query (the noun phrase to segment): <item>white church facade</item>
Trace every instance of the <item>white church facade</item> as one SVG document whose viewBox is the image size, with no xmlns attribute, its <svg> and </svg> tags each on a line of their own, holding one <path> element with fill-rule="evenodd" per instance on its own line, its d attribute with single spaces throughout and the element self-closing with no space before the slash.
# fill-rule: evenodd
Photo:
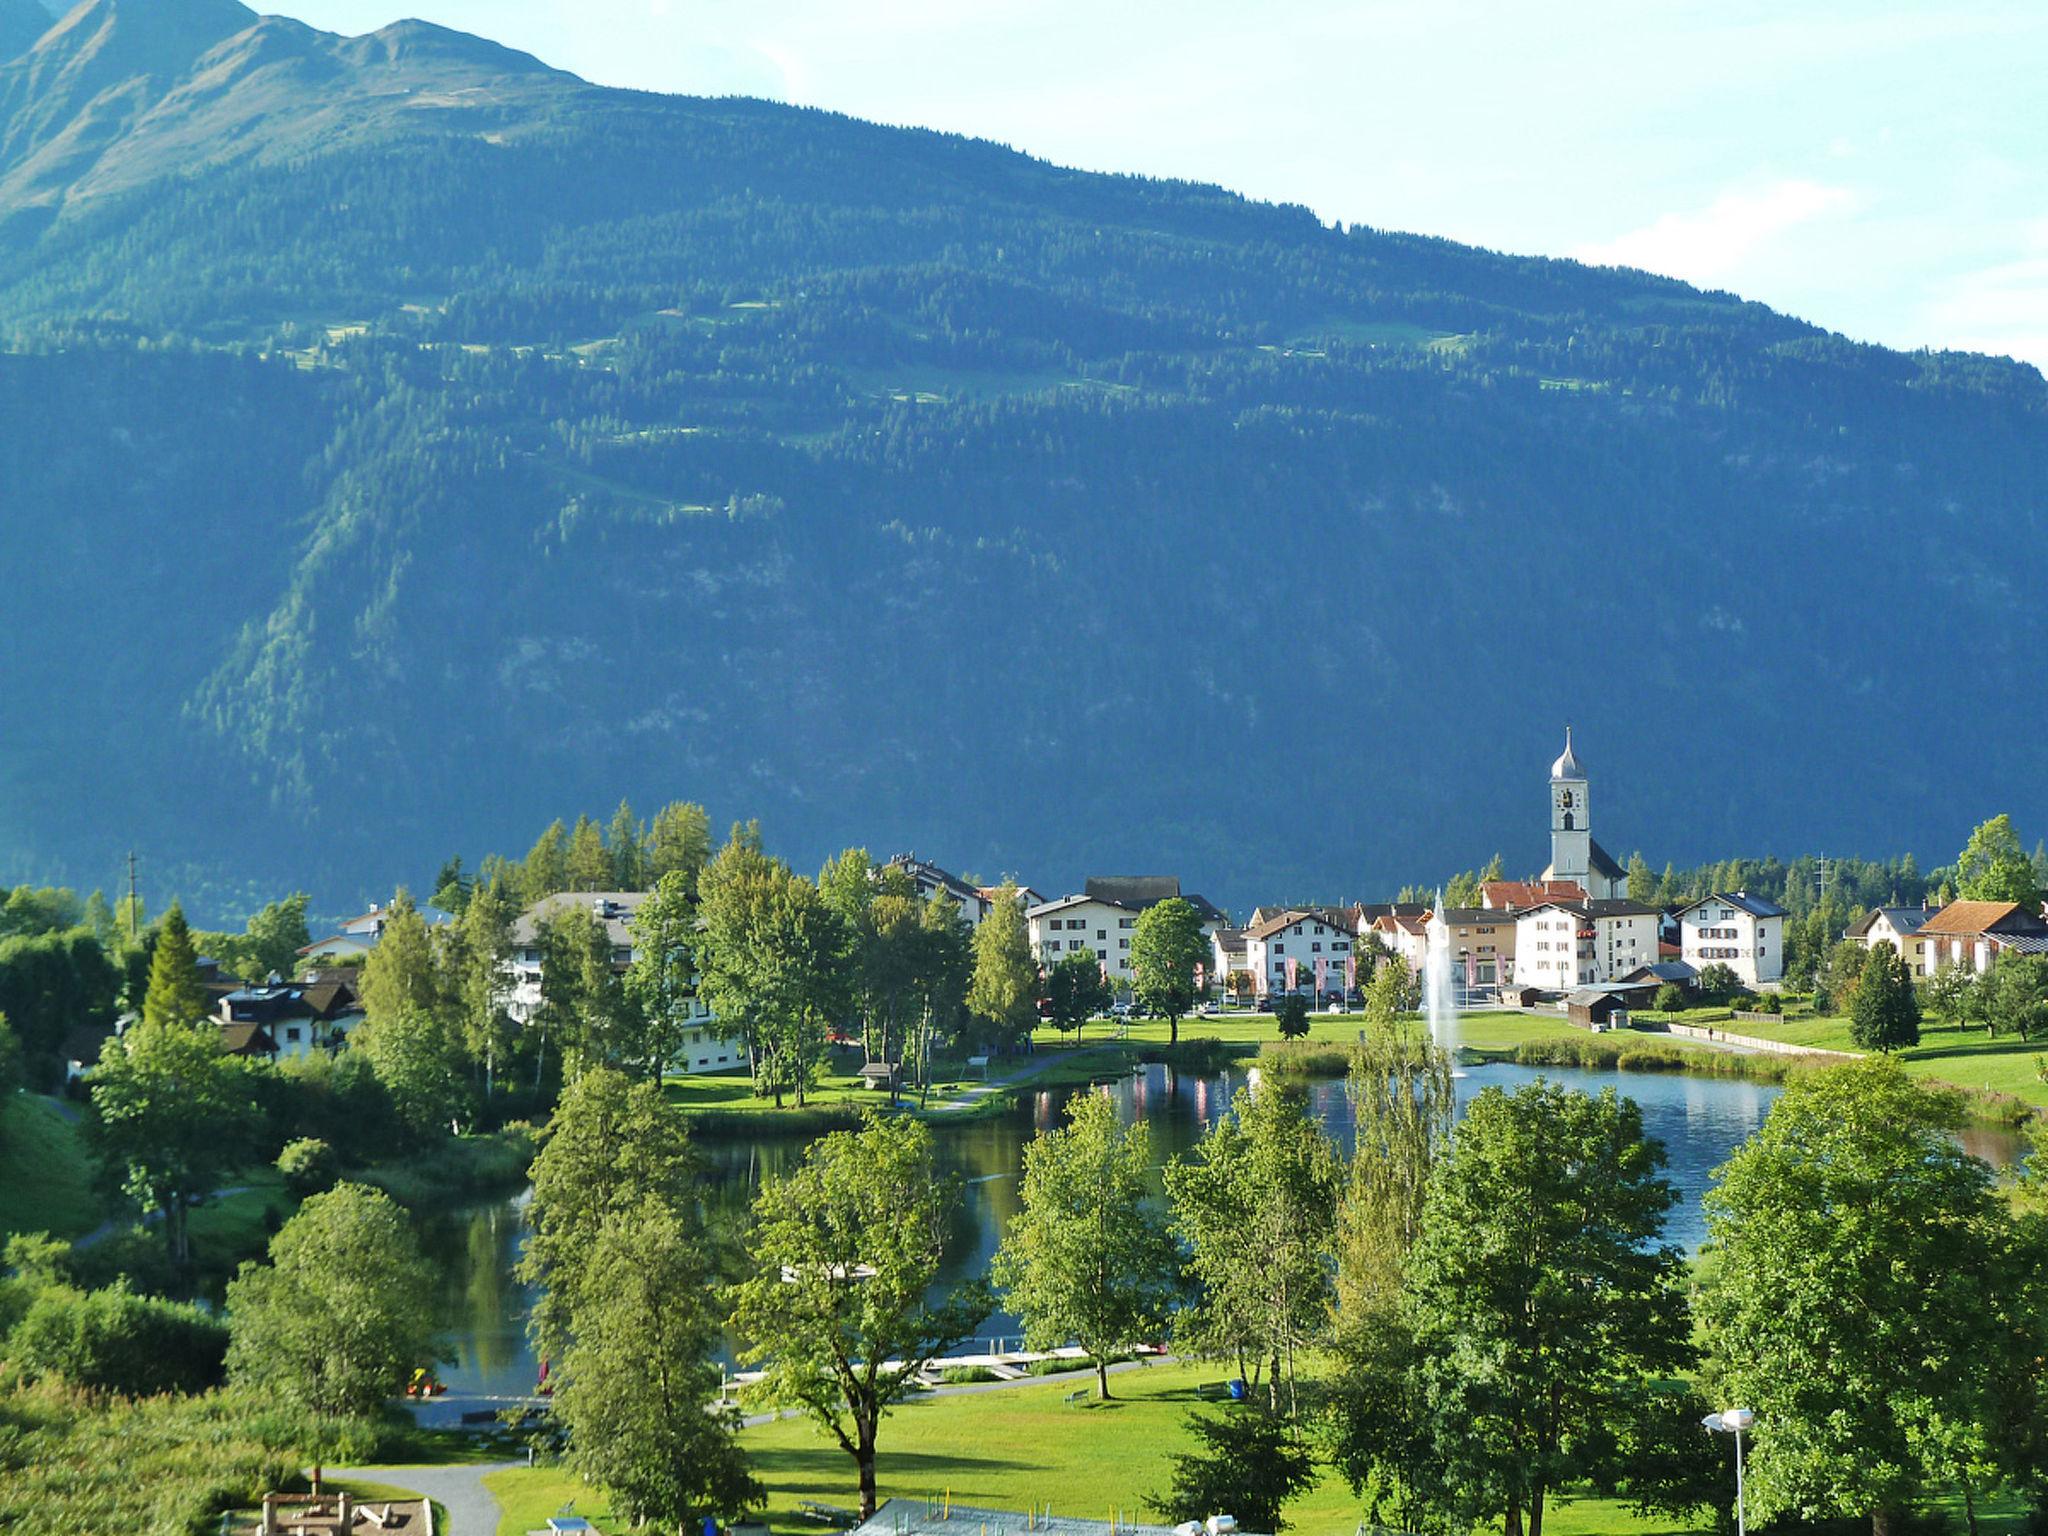
<svg viewBox="0 0 2048 1536">
<path fill-rule="evenodd" d="M 1627 896 L 1627 873 L 1592 837 L 1588 777 L 1574 751 L 1571 730 L 1567 727 L 1565 749 L 1551 766 L 1549 780 L 1551 807 L 1551 862 L 1542 875 L 1543 881 L 1575 881 L 1593 901 L 1620 900 Z"/>
</svg>

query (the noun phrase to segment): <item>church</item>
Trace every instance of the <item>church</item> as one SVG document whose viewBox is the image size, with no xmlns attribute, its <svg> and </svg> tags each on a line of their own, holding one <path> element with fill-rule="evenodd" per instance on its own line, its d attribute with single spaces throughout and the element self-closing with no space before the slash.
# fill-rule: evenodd
<svg viewBox="0 0 2048 1536">
<path fill-rule="evenodd" d="M 1590 900 L 1624 899 L 1627 895 L 1627 872 L 1592 838 L 1587 776 L 1574 750 L 1571 731 L 1568 725 L 1564 750 L 1551 765 L 1549 779 L 1551 806 L 1551 861 L 1541 877 L 1545 881 L 1569 881 L 1579 883 Z"/>
</svg>

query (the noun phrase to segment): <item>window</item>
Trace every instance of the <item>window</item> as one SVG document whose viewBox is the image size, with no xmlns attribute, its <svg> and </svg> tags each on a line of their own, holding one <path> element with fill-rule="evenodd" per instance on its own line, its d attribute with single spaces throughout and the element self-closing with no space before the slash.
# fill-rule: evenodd
<svg viewBox="0 0 2048 1536">
<path fill-rule="evenodd" d="M 1098 929 L 1094 935 L 1098 941 L 1106 939 L 1106 934 L 1104 930 Z"/>
<path fill-rule="evenodd" d="M 1311 943 L 1311 951 L 1315 953 L 1322 953 L 1323 945 L 1319 940 Z"/>
<path fill-rule="evenodd" d="M 1275 943 L 1272 947 L 1272 953 L 1276 955 L 1284 954 L 1285 950 L 1283 943 Z"/>
<path fill-rule="evenodd" d="M 1133 928 L 1135 924 L 1135 919 L 1126 917 L 1119 920 L 1119 928 L 1127 930 Z"/>
<path fill-rule="evenodd" d="M 1120 951 L 1128 951 L 1130 944 L 1130 939 L 1119 939 L 1118 946 Z"/>
</svg>

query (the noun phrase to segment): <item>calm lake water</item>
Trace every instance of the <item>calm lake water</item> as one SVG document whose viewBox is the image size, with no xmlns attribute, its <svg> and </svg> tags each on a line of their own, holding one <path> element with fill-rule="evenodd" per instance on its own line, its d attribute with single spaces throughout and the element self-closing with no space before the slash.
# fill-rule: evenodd
<svg viewBox="0 0 2048 1536">
<path fill-rule="evenodd" d="M 530 1296 L 510 1275 L 522 1237 L 524 1194 L 430 1214 L 421 1221 L 423 1242 L 442 1279 L 438 1308 L 454 1357 L 441 1374 L 455 1392 L 513 1396 L 532 1391 L 538 1368 L 523 1332 Z M 1641 1105 L 1647 1133 L 1663 1142 L 1669 1158 L 1666 1173 L 1681 1193 L 1668 1228 L 1670 1239 L 1694 1250 L 1705 1235 L 1700 1202 L 1715 1169 L 1760 1125 L 1779 1090 L 1775 1086 L 1730 1079 L 1561 1068 L 1533 1069 L 1504 1064 L 1470 1068 L 1456 1085 L 1461 1104 L 1491 1085 L 1511 1089 L 1541 1077 L 1589 1092 L 1612 1086 Z M 963 1198 L 948 1247 L 945 1283 L 984 1272 L 1018 1203 L 1023 1146 L 1040 1130 L 1059 1124 L 1063 1104 L 1077 1089 L 1032 1093 L 1007 1114 L 936 1128 L 941 1158 L 964 1182 Z M 1155 1158 L 1162 1163 L 1189 1150 L 1247 1082 L 1243 1069 L 1198 1077 L 1154 1065 L 1110 1088 L 1127 1119 L 1144 1118 L 1152 1129 Z M 713 1173 L 711 1195 L 715 1212 L 738 1220 L 764 1178 L 785 1172 L 802 1155 L 802 1138 L 763 1136 L 702 1144 Z M 1355 1130 L 1341 1080 L 1312 1084 L 1310 1103 L 1347 1155 Z M 2002 1167 L 2019 1155 L 2015 1135 L 1984 1128 L 1964 1135 L 1969 1150 Z M 1016 1334 L 1015 1318 L 998 1311 L 981 1328 L 983 1338 Z"/>
</svg>

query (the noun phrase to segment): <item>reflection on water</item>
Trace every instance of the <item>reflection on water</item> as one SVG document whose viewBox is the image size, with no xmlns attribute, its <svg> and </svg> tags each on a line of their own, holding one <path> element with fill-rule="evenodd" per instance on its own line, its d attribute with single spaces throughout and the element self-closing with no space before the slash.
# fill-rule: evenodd
<svg viewBox="0 0 2048 1536">
<path fill-rule="evenodd" d="M 426 1215 L 420 1222 L 426 1253 L 442 1274 L 437 1305 L 455 1357 L 442 1374 L 455 1391 L 515 1395 L 532 1390 L 537 1368 L 523 1332 L 531 1297 L 510 1275 L 522 1239 L 523 1196 Z M 1511 1090 L 1538 1077 L 1593 1093 L 1611 1085 L 1641 1106 L 1646 1132 L 1665 1144 L 1668 1176 L 1681 1194 L 1668 1226 L 1669 1238 L 1692 1251 L 1705 1236 L 1700 1201 L 1716 1168 L 1760 1125 L 1779 1091 L 1775 1086 L 1732 1079 L 1565 1068 L 1536 1069 L 1503 1064 L 1474 1068 L 1455 1082 L 1460 1105 L 1492 1085 Z M 1018 1203 L 1023 1148 L 1033 1135 L 1060 1122 L 1062 1106 L 1078 1089 L 1031 1093 L 1006 1114 L 939 1128 L 938 1147 L 943 1166 L 962 1180 L 962 1199 L 950 1233 L 942 1286 L 984 1272 Z M 1142 1117 L 1151 1128 L 1155 1165 L 1189 1151 L 1248 1081 L 1244 1069 L 1197 1076 L 1154 1064 L 1107 1088 L 1128 1121 Z M 701 1144 L 709 1166 L 705 1197 L 713 1232 L 737 1230 L 762 1180 L 788 1172 L 804 1151 L 801 1137 L 764 1136 Z M 1311 1106 L 1348 1156 L 1356 1131 L 1342 1081 L 1321 1081 L 1310 1086 Z M 2012 1132 L 1973 1128 L 1961 1138 L 1968 1150 L 2002 1167 L 2017 1159 L 2018 1139 Z M 1015 1335 L 1016 1319 L 998 1310 L 981 1328 L 982 1337 Z"/>
</svg>

